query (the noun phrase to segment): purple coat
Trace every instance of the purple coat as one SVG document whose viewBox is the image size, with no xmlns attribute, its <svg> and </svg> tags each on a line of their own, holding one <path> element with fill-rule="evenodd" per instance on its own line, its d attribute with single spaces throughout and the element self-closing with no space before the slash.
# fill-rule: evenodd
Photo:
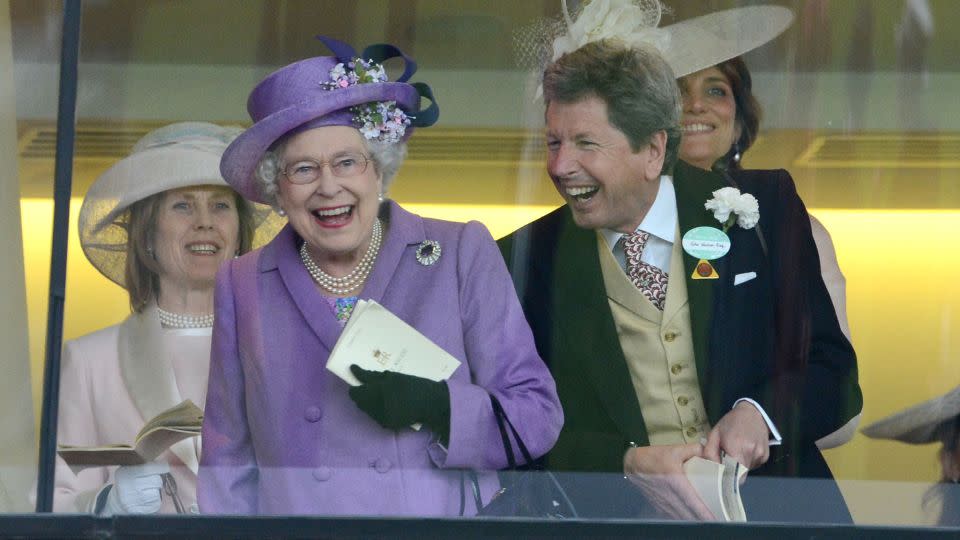
<svg viewBox="0 0 960 540">
<path fill-rule="evenodd" d="M 197 496 L 203 513 L 286 514 L 456 515 L 459 511 L 462 467 L 488 471 L 479 476 L 484 503 L 498 487 L 493 470 L 506 467 L 506 458 L 487 392 L 495 394 L 533 455 L 545 454 L 556 440 L 564 420 L 553 380 L 538 354 L 503 260 L 488 231 L 479 223 L 453 223 L 417 217 L 391 202 L 384 205 L 381 215 L 389 223 L 384 244 L 360 297 L 380 302 L 463 363 L 448 381 L 451 405 L 450 441 L 446 450 L 427 429 L 393 431 L 382 428 L 349 400 L 347 384 L 325 369 L 327 359 L 342 330 L 301 262 L 297 251 L 298 237 L 289 225 L 265 247 L 226 264 L 216 278 L 216 316 Z M 443 256 L 430 267 L 416 262 L 415 249 L 427 238 L 440 242 Z M 474 513 L 470 484 L 466 483 L 467 514 Z"/>
</svg>

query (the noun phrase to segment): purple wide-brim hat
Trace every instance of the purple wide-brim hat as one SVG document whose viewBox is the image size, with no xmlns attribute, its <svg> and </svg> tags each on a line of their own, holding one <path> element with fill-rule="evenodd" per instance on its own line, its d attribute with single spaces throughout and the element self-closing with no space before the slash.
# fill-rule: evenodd
<svg viewBox="0 0 960 540">
<path fill-rule="evenodd" d="M 396 106 L 412 117 L 419 112 L 420 93 L 415 85 L 405 82 L 381 82 L 352 85 L 344 88 L 330 88 L 331 79 L 330 72 L 338 63 L 351 61 L 341 49 L 333 51 L 339 56 L 309 58 L 293 63 L 270 74 L 254 88 L 248 100 L 247 109 L 255 123 L 228 146 L 220 163 L 220 169 L 224 179 L 244 197 L 255 202 L 266 203 L 255 175 L 255 170 L 266 151 L 281 137 L 308 123 L 311 128 L 329 125 L 342 125 L 358 127 L 349 109 L 354 106 L 375 102 L 395 101 Z M 415 124 L 405 128 L 404 141 L 412 132 Z M 324 43 L 332 42 L 342 46 L 346 45 L 323 37 Z M 413 72 L 409 68 L 401 80 Z"/>
</svg>

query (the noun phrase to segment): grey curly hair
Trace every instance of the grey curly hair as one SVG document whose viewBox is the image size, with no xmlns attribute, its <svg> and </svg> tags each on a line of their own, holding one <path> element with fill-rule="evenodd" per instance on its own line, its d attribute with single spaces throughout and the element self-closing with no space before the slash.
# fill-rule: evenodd
<svg viewBox="0 0 960 540">
<path fill-rule="evenodd" d="M 382 177 L 382 188 L 385 196 L 407 154 L 407 145 L 404 141 L 391 143 L 364 139 L 364 143 L 376 170 Z M 279 208 L 277 198 L 278 186 L 277 182 L 281 169 L 281 158 L 286 144 L 290 136 L 285 136 L 277 141 L 269 150 L 264 153 L 255 170 L 255 174 L 262 196 L 275 210 Z"/>
</svg>

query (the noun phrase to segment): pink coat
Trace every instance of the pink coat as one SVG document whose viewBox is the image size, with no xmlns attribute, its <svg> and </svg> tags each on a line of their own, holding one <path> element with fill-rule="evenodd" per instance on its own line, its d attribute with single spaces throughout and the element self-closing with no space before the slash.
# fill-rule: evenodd
<svg viewBox="0 0 960 540">
<path fill-rule="evenodd" d="M 143 313 L 130 315 L 124 322 L 65 343 L 62 364 L 58 421 L 58 444 L 85 446 L 131 443 L 147 419 L 182 401 L 167 350 L 169 339 L 197 340 L 195 351 L 209 350 L 209 335 L 192 335 L 174 338 L 162 331 L 155 305 L 150 305 Z M 60 512 L 88 512 L 92 510 L 96 495 L 106 484 L 113 482 L 113 468 L 104 467 L 88 468 L 76 474 L 58 456 L 56 467 L 54 510 Z M 177 444 L 157 459 L 169 464 L 185 509 L 195 508 L 196 476 L 198 461 L 193 439 L 188 439 Z M 169 497 L 164 496 L 161 512 L 174 514 L 175 510 Z M 195 361 L 208 362 L 205 354 Z M 196 334 L 203 331 L 176 331 Z"/>
</svg>

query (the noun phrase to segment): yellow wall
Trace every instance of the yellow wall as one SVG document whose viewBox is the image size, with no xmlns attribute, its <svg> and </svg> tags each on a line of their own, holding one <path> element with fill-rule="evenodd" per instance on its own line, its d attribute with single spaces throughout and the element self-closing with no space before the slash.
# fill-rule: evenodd
<svg viewBox="0 0 960 540">
<path fill-rule="evenodd" d="M 929 210 L 811 210 L 832 234 L 841 267 L 847 279 L 848 315 L 854 345 L 857 351 L 861 385 L 864 395 L 863 425 L 955 387 L 960 381 L 960 290 L 955 272 L 960 258 L 953 236 L 960 228 L 960 212 Z M 922 525 L 931 523 L 936 511 L 923 513 L 921 501 L 930 483 L 940 478 L 936 452 L 939 445 L 916 446 L 869 439 L 858 433 L 848 445 L 824 452 L 857 523 L 896 525 Z"/>
<path fill-rule="evenodd" d="M 36 415 L 38 422 L 42 384 L 47 312 L 53 213 L 53 199 L 21 199 L 21 207 L 30 345 L 32 384 Z M 71 227 L 69 239 L 65 304 L 64 339 L 71 339 L 122 320 L 128 312 L 128 303 L 125 291 L 108 280 L 89 264 L 81 251 L 75 226 L 82 198 L 74 198 L 71 202 Z"/>
<path fill-rule="evenodd" d="M 863 425 L 955 387 L 960 381 L 960 289 L 956 281 L 960 254 L 953 236 L 960 228 L 960 211 L 812 210 L 833 236 L 840 265 L 847 278 L 848 313 L 853 343 L 857 351 L 864 401 Z M 898 443 L 875 441 L 859 435 L 849 444 L 826 453 L 837 476 L 848 478 L 912 481 L 936 480 L 935 446 L 914 447 Z"/>
<path fill-rule="evenodd" d="M 813 210 L 831 233 L 847 283 L 849 321 L 859 358 L 860 379 L 865 399 L 864 424 L 948 390 L 960 382 L 960 289 L 957 283 L 960 254 L 952 235 L 960 229 L 960 211 Z M 850 481 L 869 480 L 928 482 L 936 480 L 935 446 L 918 447 L 871 440 L 858 434 L 849 445 L 825 452 L 837 479 Z M 50 199 L 23 199 L 22 211 L 34 397 L 40 395 L 46 317 L 52 206 Z M 64 337 L 70 339 L 121 320 L 128 312 L 126 293 L 98 273 L 83 257 L 74 229 L 70 236 Z M 408 204 L 407 208 L 424 215 L 461 221 L 475 219 L 485 222 L 496 238 L 551 210 L 550 206 Z M 868 513 L 870 490 L 860 488 L 858 492 L 861 502 L 849 501 L 856 516 L 860 505 Z M 71 223 L 75 225 L 80 199 L 73 199 Z"/>
</svg>

